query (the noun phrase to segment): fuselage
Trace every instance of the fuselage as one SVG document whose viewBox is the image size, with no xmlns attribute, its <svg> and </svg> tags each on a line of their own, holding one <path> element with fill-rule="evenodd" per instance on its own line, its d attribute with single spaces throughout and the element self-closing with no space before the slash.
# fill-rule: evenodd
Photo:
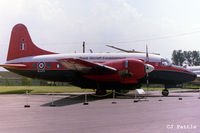
<svg viewBox="0 0 200 133">
<path fill-rule="evenodd" d="M 28 67 L 20 69 L 12 69 L 6 68 L 9 70 L 14 72 L 28 77 L 41 79 L 55 81 L 68 82 L 74 85 L 76 85 L 82 87 L 82 86 L 91 88 L 95 88 L 96 84 L 96 81 L 94 81 L 86 79 L 76 72 L 71 70 L 68 70 L 64 65 L 60 64 L 57 60 L 63 58 L 76 58 L 96 63 L 104 63 L 111 60 L 126 59 L 134 58 L 135 59 L 139 59 L 145 61 L 145 54 L 139 53 L 74 53 L 72 54 L 54 54 L 34 56 L 19 58 L 12 60 L 6 62 L 6 64 L 18 64 L 16 63 L 24 64 Z M 197 76 L 193 73 L 181 67 L 176 66 L 172 65 L 169 61 L 158 55 L 149 54 L 149 60 L 148 64 L 154 66 L 154 71 L 150 72 L 149 79 L 150 83 L 163 84 L 179 84 L 191 81 L 195 79 L 196 77 Z M 113 85 L 111 84 L 117 84 L 115 85 L 119 86 L 120 83 L 105 82 L 106 83 L 100 83 L 104 86 L 103 84 L 108 88 Z M 142 83 L 147 82 L 146 81 L 145 77 L 141 79 L 140 78 L 139 83 Z"/>
</svg>

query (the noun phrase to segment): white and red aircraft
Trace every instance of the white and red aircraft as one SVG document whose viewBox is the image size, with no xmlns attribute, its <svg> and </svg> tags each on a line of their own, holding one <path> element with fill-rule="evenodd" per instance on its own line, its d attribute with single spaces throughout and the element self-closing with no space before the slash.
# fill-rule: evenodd
<svg viewBox="0 0 200 133">
<path fill-rule="evenodd" d="M 13 27 L 10 41 L 7 58 L 7 62 L 0 65 L 8 70 L 27 77 L 56 81 L 69 82 L 70 84 L 84 88 L 96 89 L 98 93 L 103 92 L 108 89 L 133 89 L 138 87 L 148 79 L 146 75 L 149 75 L 149 83 L 164 84 L 166 88 L 162 91 L 163 95 L 167 96 L 169 92 L 168 92 L 167 88 L 174 85 L 192 81 L 196 78 L 196 74 L 183 68 L 172 65 L 169 61 L 158 55 L 150 54 L 146 53 L 82 53 L 60 54 L 43 50 L 37 47 L 32 41 L 28 32 L 27 28 L 22 24 L 18 24 Z"/>
</svg>

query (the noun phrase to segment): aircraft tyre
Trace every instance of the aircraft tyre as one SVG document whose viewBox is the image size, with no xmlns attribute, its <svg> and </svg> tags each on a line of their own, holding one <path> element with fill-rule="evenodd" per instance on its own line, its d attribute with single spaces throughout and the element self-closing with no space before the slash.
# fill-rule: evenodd
<svg viewBox="0 0 200 133">
<path fill-rule="evenodd" d="M 163 89 L 165 90 L 162 90 L 162 95 L 164 96 L 168 96 L 169 92 L 167 89 Z"/>
</svg>

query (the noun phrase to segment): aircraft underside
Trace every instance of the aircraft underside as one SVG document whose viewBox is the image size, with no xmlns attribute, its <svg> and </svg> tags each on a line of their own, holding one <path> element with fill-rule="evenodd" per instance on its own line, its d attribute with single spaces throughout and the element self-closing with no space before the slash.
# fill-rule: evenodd
<svg viewBox="0 0 200 133">
<path fill-rule="evenodd" d="M 140 79 L 138 83 L 136 84 L 122 84 L 119 82 L 100 82 L 92 80 L 85 78 L 78 73 L 70 70 L 46 70 L 42 72 L 38 72 L 37 70 L 20 70 L 8 69 L 8 70 L 19 74 L 28 77 L 33 78 L 46 80 L 53 81 L 63 82 L 67 82 L 71 84 L 82 88 L 99 89 L 103 89 L 107 90 L 112 89 L 132 89 L 139 88 L 141 85 L 146 83 L 146 78 Z M 151 84 L 155 84 L 174 85 L 183 83 L 192 78 L 194 78 L 187 74 L 170 71 L 153 71 L 149 76 L 149 81 Z M 182 78 L 180 78 L 180 74 L 182 74 Z M 179 78 L 177 77 L 178 75 L 179 77 Z"/>
</svg>

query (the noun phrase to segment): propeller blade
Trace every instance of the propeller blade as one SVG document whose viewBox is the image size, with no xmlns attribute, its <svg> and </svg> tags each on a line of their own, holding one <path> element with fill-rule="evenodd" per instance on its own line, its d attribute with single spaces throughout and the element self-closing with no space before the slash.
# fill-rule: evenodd
<svg viewBox="0 0 200 133">
<path fill-rule="evenodd" d="M 91 49 L 89 49 L 91 54 L 92 52 L 93 54 L 93 50 Z"/>
<path fill-rule="evenodd" d="M 148 50 L 148 46 L 146 44 L 146 60 L 147 64 L 149 61 L 149 57 Z"/>
<path fill-rule="evenodd" d="M 154 69 L 154 67 L 153 66 L 149 64 L 145 64 L 146 78 L 147 90 L 148 92 L 149 82 L 149 73 L 153 71 Z"/>
<path fill-rule="evenodd" d="M 147 90 L 148 90 L 149 84 L 149 74 L 147 72 L 146 76 L 147 82 L 146 81 L 147 86 Z"/>
</svg>

